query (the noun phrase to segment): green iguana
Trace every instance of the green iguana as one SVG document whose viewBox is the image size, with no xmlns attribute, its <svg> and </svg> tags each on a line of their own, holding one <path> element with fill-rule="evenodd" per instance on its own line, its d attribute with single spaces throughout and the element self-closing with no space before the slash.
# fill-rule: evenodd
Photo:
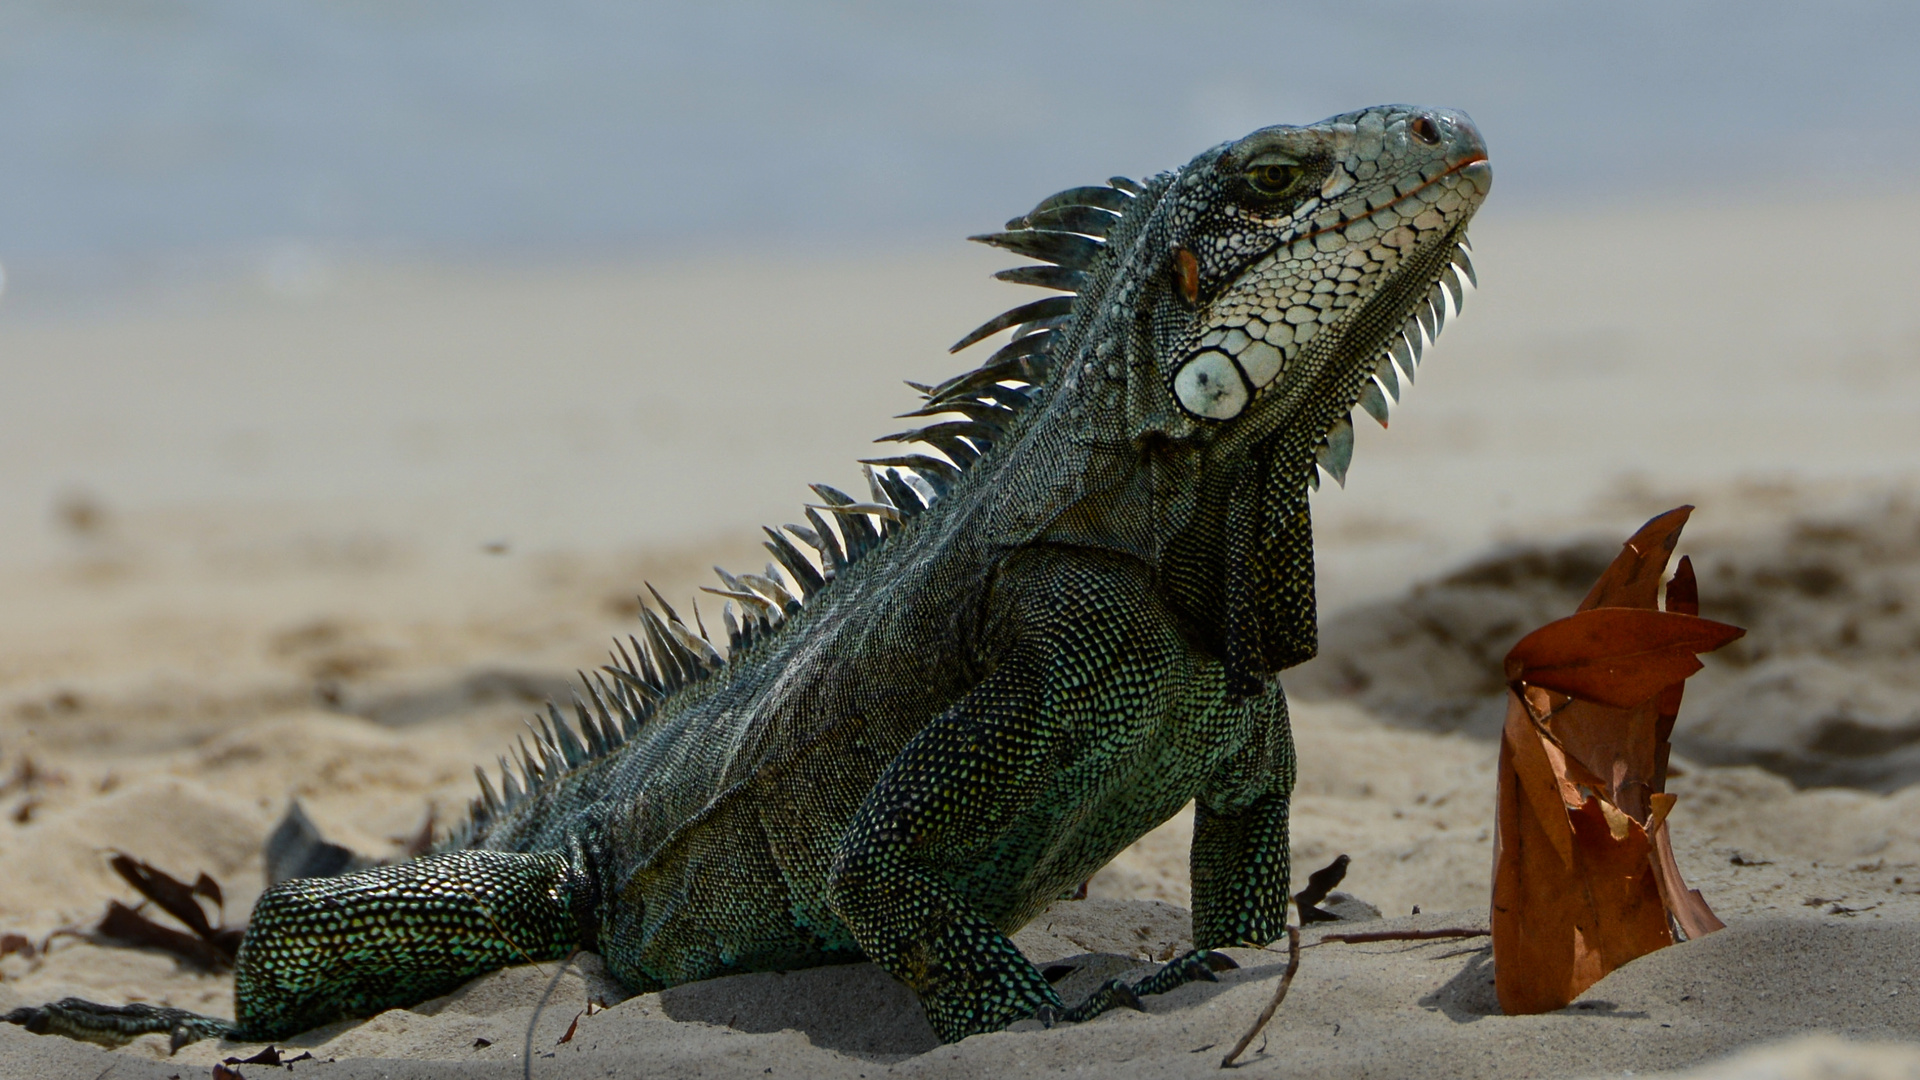
<svg viewBox="0 0 1920 1080">
<path fill-rule="evenodd" d="M 259 897 L 236 963 L 237 1023 L 167 1008 L 64 1002 L 8 1016 L 34 1029 L 108 1041 L 150 1031 L 260 1041 L 425 1000 L 489 970 L 587 947 L 633 993 L 724 975 L 870 959 L 915 989 L 937 1036 L 949 1042 L 1028 1018 L 1077 1022 L 1232 965 L 1217 948 L 1265 945 L 1285 932 L 1294 756 L 1278 671 L 1313 656 L 1317 640 L 1308 487 L 1349 467 L 1355 403 L 1380 420 L 1472 275 L 1463 233 L 1491 185 L 1485 144 L 1461 112 L 1390 105 L 1253 133 L 1150 180 L 1067 189 L 980 241 L 1041 260 L 996 276 L 1065 293 L 1016 307 L 965 336 L 955 351 L 1011 329 L 1011 340 L 976 369 L 923 391 L 928 426 L 887 438 L 928 449 L 869 461 L 864 500 L 821 485 L 804 524 L 766 533 L 777 564 L 762 574 L 721 574 L 729 647 L 724 657 L 697 617 L 692 629 L 656 594 L 638 637 L 572 703 L 578 731 L 554 708 L 495 788 L 483 772 L 470 819 L 433 853 L 399 865 L 280 883 Z M 1071 1006 L 1007 937 L 1189 801 L 1197 803 L 1191 862 L 1194 949 L 1136 985 L 1113 981 Z"/>
</svg>

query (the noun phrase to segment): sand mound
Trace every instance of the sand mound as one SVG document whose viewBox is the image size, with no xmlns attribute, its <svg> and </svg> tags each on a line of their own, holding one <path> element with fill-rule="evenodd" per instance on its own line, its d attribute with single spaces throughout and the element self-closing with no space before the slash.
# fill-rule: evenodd
<svg viewBox="0 0 1920 1080">
<path fill-rule="evenodd" d="M 1920 1080 L 1920 1048 L 1910 1044 L 1856 1043 L 1828 1035 L 1808 1036 L 1737 1055 L 1729 1060 L 1678 1073 L 1660 1075 L 1689 1080 Z"/>
<path fill-rule="evenodd" d="M 1920 781 L 1920 678 L 1910 660 L 1920 640 L 1920 500 L 1892 492 L 1740 534 L 1712 533 L 1710 520 L 1682 540 L 1700 576 L 1703 615 L 1745 626 L 1748 637 L 1707 658 L 1708 669 L 1692 680 L 1674 742 L 1698 762 L 1759 764 L 1804 786 L 1843 785 L 1888 792 Z M 1285 680 L 1296 696 L 1354 700 L 1375 714 L 1423 728 L 1492 736 L 1504 714 L 1500 659 L 1520 636 L 1544 622 L 1568 615 L 1618 548 L 1618 538 L 1588 537 L 1554 544 L 1519 544 L 1500 549 L 1390 600 L 1363 606 L 1326 620 L 1321 656 Z"/>
</svg>

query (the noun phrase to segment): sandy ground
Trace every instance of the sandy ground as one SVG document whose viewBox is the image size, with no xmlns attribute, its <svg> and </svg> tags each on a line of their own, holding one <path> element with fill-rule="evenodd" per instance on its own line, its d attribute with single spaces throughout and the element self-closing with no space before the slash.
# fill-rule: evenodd
<svg viewBox="0 0 1920 1080">
<path fill-rule="evenodd" d="M 52 947 L 0 958 L 0 1010 L 71 994 L 231 1013 L 231 983 L 163 956 L 59 934 L 134 896 L 105 866 L 124 850 L 182 877 L 213 874 L 236 921 L 262 886 L 259 841 L 295 796 L 331 838 L 378 856 L 464 809 L 475 765 L 503 751 L 532 705 L 628 627 L 640 581 L 684 597 L 711 563 L 758 566 L 755 523 L 789 520 L 808 480 L 848 481 L 851 459 L 912 400 L 896 380 L 948 371 L 939 349 L 1014 293 L 978 279 L 1001 261 L 960 252 L 950 258 L 802 266 L 756 263 L 484 273 L 343 269 L 326 289 L 294 299 L 234 288 L 127 299 L 108 310 L 0 311 L 0 352 L 19 388 L 0 408 L 0 867 L 0 929 Z M 1262 1075 L 1573 1076 L 1681 1070 L 1750 1050 L 1698 1076 L 1920 1076 L 1920 789 L 1889 765 L 1920 738 L 1912 688 L 1920 462 L 1920 315 L 1911 304 L 1920 213 L 1891 198 L 1859 209 L 1894 236 L 1872 250 L 1816 235 L 1783 254 L 1752 224 L 1793 207 L 1489 223 L 1475 231 L 1483 288 L 1434 353 L 1391 432 L 1363 430 L 1349 489 L 1316 497 L 1329 657 L 1292 678 L 1302 768 L 1293 857 L 1302 871 L 1349 853 L 1348 890 L 1396 925 L 1484 926 L 1494 747 L 1471 720 L 1486 697 L 1476 674 L 1534 619 L 1568 607 L 1557 572 L 1462 575 L 1467 565 L 1545 565 L 1584 535 L 1614 544 L 1649 514 L 1686 500 L 1702 506 L 1689 535 L 1708 605 L 1737 599 L 1754 636 L 1700 677 L 1682 717 L 1698 734 L 1674 784 L 1679 860 L 1732 929 L 1630 964 L 1562 1014 L 1507 1019 L 1492 1006 L 1484 943 L 1311 947 L 1290 997 L 1245 1066 Z M 534 1026 L 535 1075 L 1184 1075 L 1209 1071 L 1270 994 L 1282 956 L 1247 952 L 1240 972 L 1075 1029 L 1013 1031 L 935 1049 L 912 997 L 866 966 L 724 980 L 623 1001 L 584 958 Z M 449 998 L 297 1039 L 338 1076 L 512 1076 L 549 966 L 490 975 Z M 1083 982 L 1170 954 L 1186 932 L 1185 818 L 1176 818 L 1101 872 L 1086 902 L 1059 905 L 1019 939 L 1037 960 L 1073 960 Z M 258 1048 L 198 1044 L 168 1061 L 157 1038 L 112 1053 L 0 1027 L 0 1075 L 189 1076 Z M 611 1005 L 557 1040 L 596 994 Z M 1779 284 L 1786 260 L 1801 272 L 1790 305 Z M 756 298 L 755 320 L 727 316 L 740 295 Z"/>
</svg>

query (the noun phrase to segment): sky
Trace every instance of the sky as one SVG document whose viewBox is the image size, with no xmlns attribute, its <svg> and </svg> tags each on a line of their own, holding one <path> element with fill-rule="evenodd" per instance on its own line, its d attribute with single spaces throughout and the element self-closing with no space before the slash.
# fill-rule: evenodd
<svg viewBox="0 0 1920 1080">
<path fill-rule="evenodd" d="M 1920 4 L 1866 0 L 1457 1 L 1347 0 L 1337 3 L 976 0 L 964 3 L 671 3 L 601 0 L 3 0 L 0 8 L 0 265 L 18 267 L 259 257 L 292 249 L 416 258 L 639 257 L 696 250 L 884 250 L 988 230 L 1053 190 L 1118 174 L 1149 175 L 1265 124 L 1307 122 L 1364 105 L 1397 101 L 1463 107 L 1481 123 L 1497 168 L 1496 214 L 1675 199 L 1703 202 L 1804 190 L 1810 198 L 1907 186 L 1920 162 Z"/>
</svg>

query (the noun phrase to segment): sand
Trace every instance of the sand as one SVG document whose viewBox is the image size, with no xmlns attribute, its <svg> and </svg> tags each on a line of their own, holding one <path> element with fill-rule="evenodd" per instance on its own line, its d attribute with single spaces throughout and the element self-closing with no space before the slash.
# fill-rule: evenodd
<svg viewBox="0 0 1920 1080">
<path fill-rule="evenodd" d="M 896 380 L 949 371 L 938 350 L 1012 293 L 977 279 L 1000 262 L 966 253 L 885 261 L 487 270 L 340 267 L 328 292 L 294 301 L 243 288 L 123 299 L 109 310 L 0 311 L 0 354 L 37 361 L 4 409 L 0 592 L 0 930 L 39 942 L 134 896 L 105 866 L 122 849 L 183 877 L 213 874 L 236 921 L 262 886 L 259 843 L 292 797 L 339 843 L 391 858 L 430 820 L 446 823 L 537 701 L 629 627 L 639 582 L 685 597 L 709 563 L 758 566 L 754 524 L 789 520 L 809 479 L 850 483 L 849 464 L 912 398 Z M 1864 208 L 1896 238 L 1869 251 L 1808 237 L 1796 305 L 1779 304 L 1781 259 L 1750 225 L 1789 206 L 1488 222 L 1475 230 L 1483 288 L 1428 362 L 1390 432 L 1363 429 L 1349 488 L 1315 497 L 1328 656 L 1289 678 L 1301 759 L 1293 858 L 1302 871 L 1349 853 L 1348 891 L 1394 926 L 1485 926 L 1494 747 L 1473 719 L 1486 704 L 1483 665 L 1532 620 L 1567 608 L 1559 554 L 1618 543 L 1644 517 L 1684 500 L 1701 506 L 1688 535 L 1707 605 L 1737 602 L 1753 636 L 1689 690 L 1674 824 L 1680 863 L 1731 929 L 1629 964 L 1561 1014 L 1509 1019 L 1492 1007 L 1485 941 L 1309 948 L 1289 998 L 1244 1066 L 1259 1075 L 1571 1076 L 1706 1069 L 1697 1076 L 1920 1076 L 1920 790 L 1909 775 L 1915 526 L 1920 315 L 1911 307 L 1920 214 L 1894 198 Z M 588 956 L 563 978 L 534 1030 L 534 1075 L 1183 1075 L 1209 1072 L 1270 995 L 1283 955 L 1244 951 L 1239 971 L 1078 1028 L 1014 1030 L 936 1049 L 910 994 L 867 966 L 728 979 L 623 1001 Z M 333 1063 L 296 1069 L 345 1076 L 521 1076 L 521 1041 L 553 965 L 495 973 L 440 1001 L 306 1034 L 291 1045 Z M 1036 960 L 1075 960 L 1082 983 L 1164 957 L 1183 941 L 1185 817 L 1148 836 L 1019 938 Z M 0 1010 L 72 994 L 232 1014 L 231 983 L 159 955 L 57 934 L 44 955 L 0 957 Z M 205 1076 L 214 1061 L 260 1048 L 197 1043 L 170 1060 L 157 1036 L 111 1052 L 0 1026 L 0 1076 Z M 728 299 L 754 295 L 759 319 L 727 320 Z M 596 995 L 611 1005 L 557 1041 Z M 1547 566 L 1503 579 L 1463 567 Z"/>
</svg>

